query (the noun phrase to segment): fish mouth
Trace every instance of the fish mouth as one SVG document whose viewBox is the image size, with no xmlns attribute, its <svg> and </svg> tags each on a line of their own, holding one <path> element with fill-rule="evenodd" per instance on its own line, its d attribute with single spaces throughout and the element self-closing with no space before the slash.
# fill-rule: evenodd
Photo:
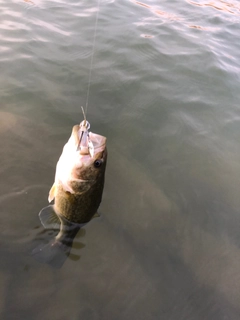
<svg viewBox="0 0 240 320">
<path fill-rule="evenodd" d="M 90 155 L 92 159 L 96 153 L 103 151 L 106 147 L 106 137 L 95 133 L 89 132 L 88 130 L 90 126 L 88 122 L 87 122 L 86 126 L 81 125 L 76 125 L 73 127 L 72 134 L 72 140 L 76 148 L 75 150 L 81 155 L 84 156 Z"/>
<path fill-rule="evenodd" d="M 102 147 L 100 146 L 106 145 L 106 137 L 101 135 L 90 132 L 89 133 L 90 138 L 93 143 L 95 148 Z"/>
<path fill-rule="evenodd" d="M 88 155 L 88 154 L 92 157 L 97 153 L 98 153 L 104 150 L 106 146 L 106 137 L 105 137 L 101 135 L 90 132 L 89 133 L 86 139 L 84 136 L 85 139 L 83 144 L 83 138 L 79 143 L 80 150 L 79 150 L 81 155 Z"/>
</svg>

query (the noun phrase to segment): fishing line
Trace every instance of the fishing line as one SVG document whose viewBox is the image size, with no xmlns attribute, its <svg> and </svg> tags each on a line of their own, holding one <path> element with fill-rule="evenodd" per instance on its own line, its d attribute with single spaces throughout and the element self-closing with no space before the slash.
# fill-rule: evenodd
<svg viewBox="0 0 240 320">
<path fill-rule="evenodd" d="M 84 124 L 82 125 L 86 126 L 86 115 L 82 106 L 81 107 L 84 119 Z"/>
<path fill-rule="evenodd" d="M 90 65 L 89 74 L 89 79 L 88 83 L 87 94 L 85 110 L 85 118 L 87 114 L 87 113 L 89 97 L 91 82 L 92 70 L 93 64 L 94 52 L 95 50 L 96 34 L 98 22 L 99 12 L 100 4 L 100 0 L 98 0 L 97 12 L 96 17 L 95 23 L 94 34 L 92 48 L 92 53 Z"/>
</svg>

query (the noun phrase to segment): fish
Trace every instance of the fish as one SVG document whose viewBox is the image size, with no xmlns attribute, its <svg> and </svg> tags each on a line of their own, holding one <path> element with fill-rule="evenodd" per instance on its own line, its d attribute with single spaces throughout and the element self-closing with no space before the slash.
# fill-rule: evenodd
<svg viewBox="0 0 240 320">
<path fill-rule="evenodd" d="M 67 143 L 64 145 L 62 153 L 57 163 L 56 167 L 55 180 L 49 192 L 48 201 L 51 202 L 54 200 L 54 204 L 46 207 L 41 210 L 39 214 L 40 221 L 45 229 L 51 229 L 59 231 L 58 235 L 47 244 L 41 245 L 34 249 L 32 253 L 37 260 L 48 263 L 53 266 L 60 268 L 70 253 L 73 241 L 80 228 L 90 221 L 95 216 L 99 216 L 97 211 L 101 203 L 105 177 L 105 172 L 107 161 L 106 137 L 95 133 L 89 132 L 90 124 L 86 119 L 79 124 L 73 126 L 71 135 Z"/>
</svg>

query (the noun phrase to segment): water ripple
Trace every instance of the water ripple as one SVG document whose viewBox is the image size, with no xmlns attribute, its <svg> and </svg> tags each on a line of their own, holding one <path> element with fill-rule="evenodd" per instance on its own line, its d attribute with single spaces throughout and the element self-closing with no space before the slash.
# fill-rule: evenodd
<svg viewBox="0 0 240 320">
<path fill-rule="evenodd" d="M 51 22 L 52 23 L 43 20 L 37 19 L 35 19 L 34 22 L 35 25 L 41 27 L 45 28 L 49 31 L 52 31 L 58 34 L 66 36 L 71 36 L 71 32 L 68 32 L 66 31 L 58 25 L 55 24 Z"/>
<path fill-rule="evenodd" d="M 197 10 L 193 18 L 185 14 L 189 9 L 185 4 L 185 7 L 183 3 L 182 10 L 177 10 L 173 6 L 169 5 L 169 11 L 164 10 L 158 6 L 153 6 L 139 1 L 133 0 L 129 0 L 133 3 L 141 7 L 146 9 L 152 13 L 156 17 L 146 17 L 142 16 L 135 24 L 141 26 L 151 25 L 154 20 L 161 19 L 162 23 L 174 23 L 178 23 L 183 25 L 183 26 L 201 31 L 213 31 L 217 29 L 216 24 L 209 24 L 208 17 L 206 15 L 206 21 L 202 21 L 202 16 L 198 15 Z M 200 3 L 194 2 L 195 1 L 186 0 L 186 4 L 197 7 L 210 7 L 215 9 L 224 13 L 229 13 L 235 16 L 239 16 L 240 12 L 240 5 L 236 3 L 229 3 L 225 1 L 220 1 Z M 224 20 L 234 21 L 225 16 Z M 211 16 L 212 19 L 216 19 L 216 16 Z M 221 16 L 221 18 L 217 16 L 220 20 L 224 17 Z M 239 22 L 237 19 L 235 22 Z M 176 13 L 173 11 L 177 11 Z"/>
<path fill-rule="evenodd" d="M 196 6 L 201 7 L 209 7 L 215 9 L 215 10 L 231 14 L 239 16 L 240 14 L 240 4 L 233 1 L 229 2 L 221 0 L 214 0 L 216 1 L 206 2 L 204 1 L 200 3 L 193 1 L 186 1 L 189 3 Z"/>
<path fill-rule="evenodd" d="M 165 11 L 158 9 L 155 6 L 151 6 L 145 3 L 134 0 L 130 0 L 134 3 L 138 5 L 146 8 L 155 14 L 160 16 L 166 19 L 171 20 L 180 20 L 180 17 L 176 16 L 175 14 L 169 13 Z"/>
</svg>

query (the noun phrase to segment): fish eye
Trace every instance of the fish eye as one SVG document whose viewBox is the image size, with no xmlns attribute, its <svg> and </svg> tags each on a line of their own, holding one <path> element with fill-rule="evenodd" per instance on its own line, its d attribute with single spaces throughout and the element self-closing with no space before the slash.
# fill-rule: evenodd
<svg viewBox="0 0 240 320">
<path fill-rule="evenodd" d="M 98 168 L 102 165 L 102 160 L 98 159 L 96 161 L 95 159 L 94 165 L 97 169 Z"/>
</svg>

